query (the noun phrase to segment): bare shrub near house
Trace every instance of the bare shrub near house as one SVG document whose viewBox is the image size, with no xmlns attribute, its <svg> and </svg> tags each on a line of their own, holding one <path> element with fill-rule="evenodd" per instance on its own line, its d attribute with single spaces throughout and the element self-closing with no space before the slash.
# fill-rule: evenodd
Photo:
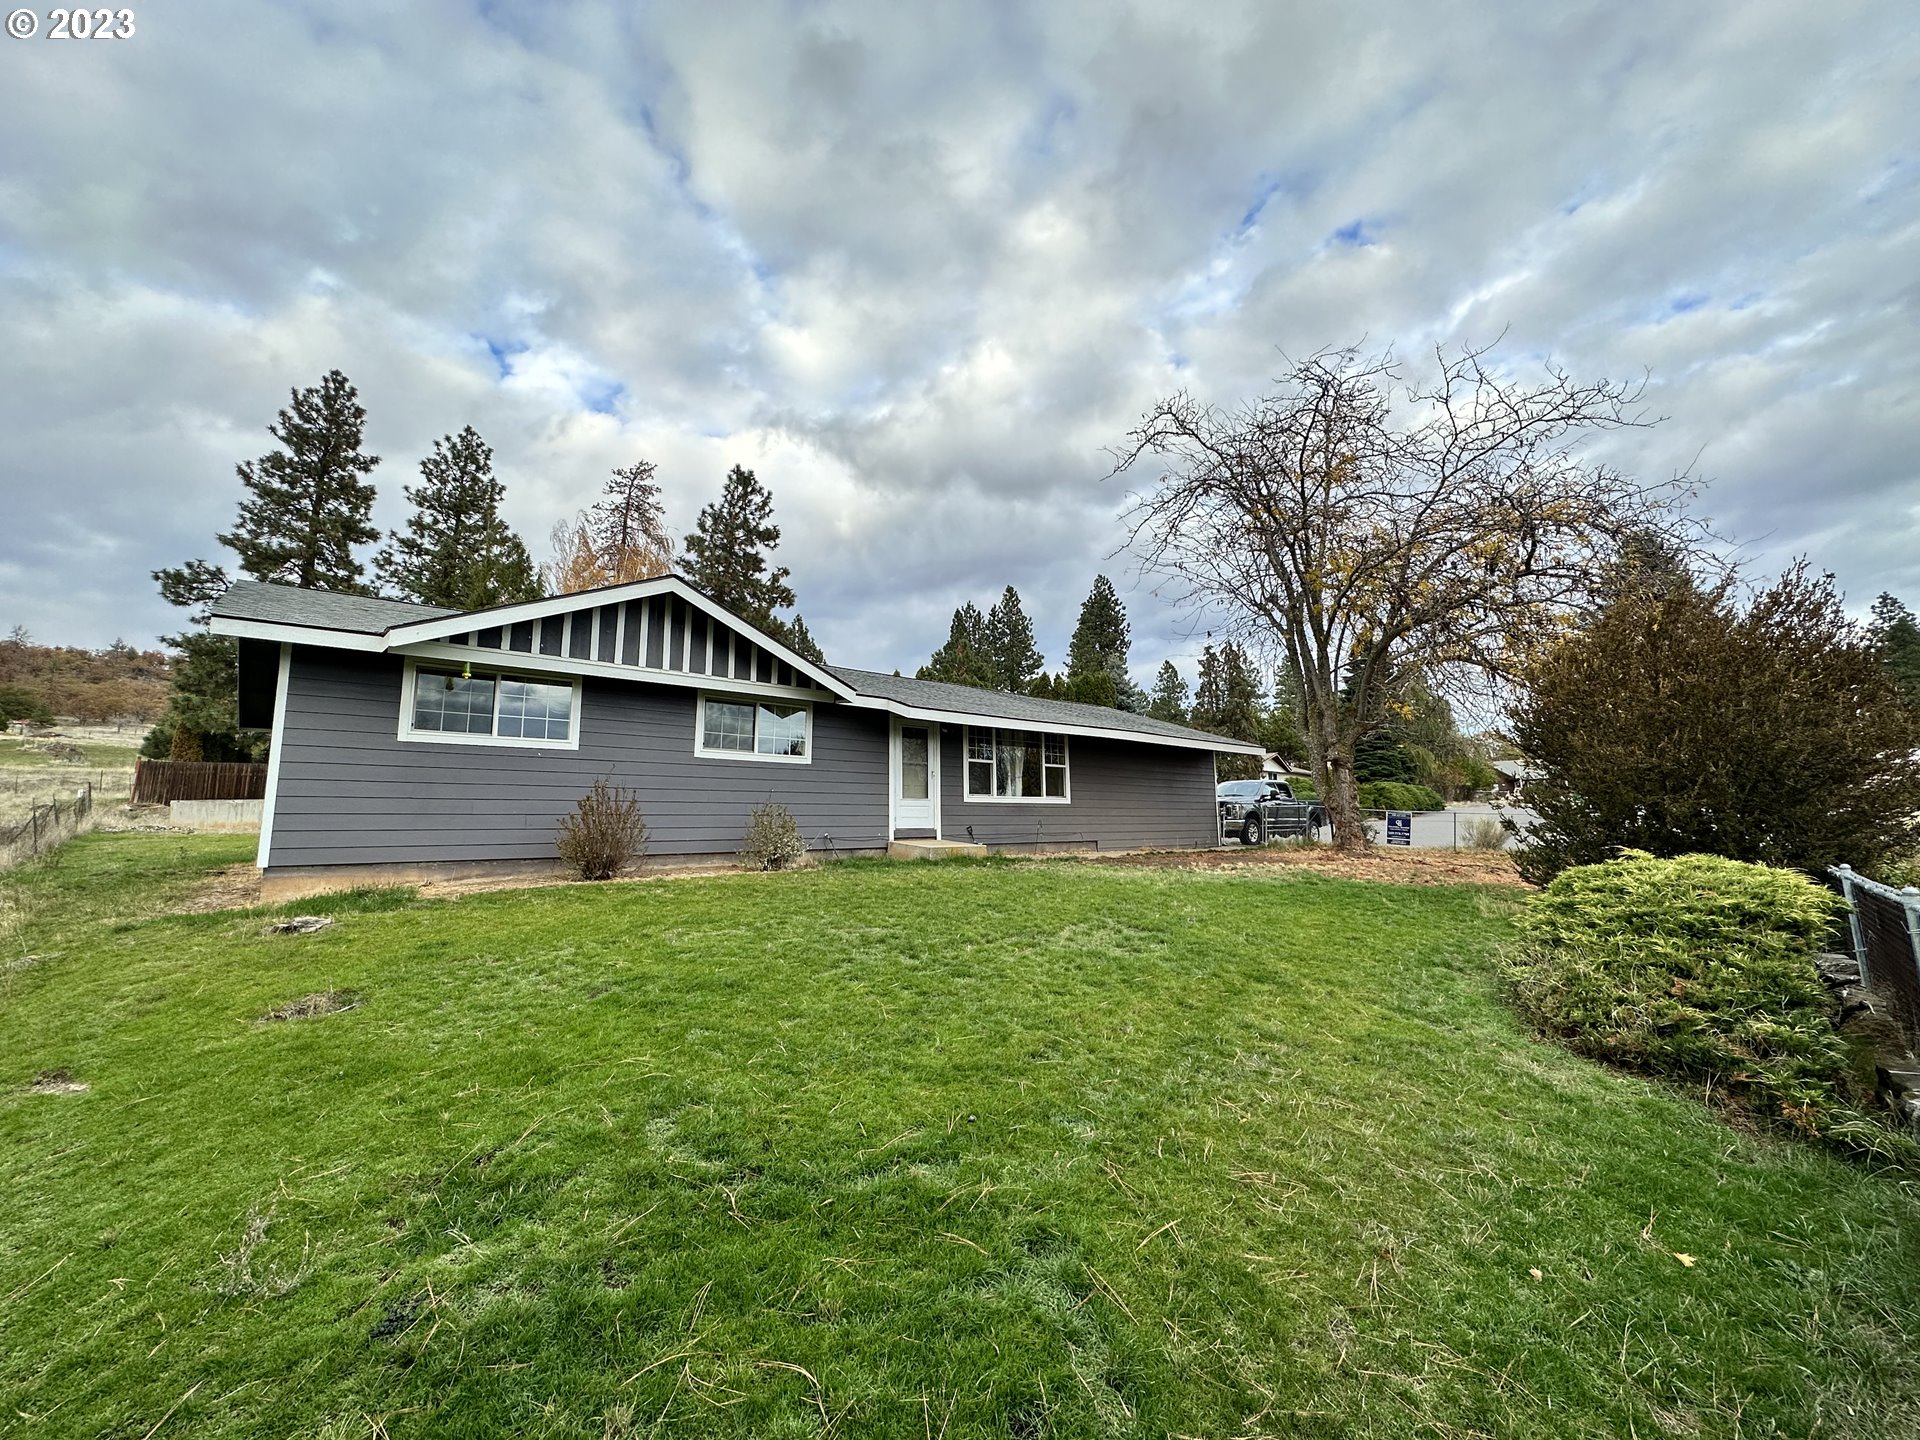
<svg viewBox="0 0 1920 1440">
<path fill-rule="evenodd" d="M 745 868 L 769 871 L 790 868 L 804 856 L 805 846 L 792 812 L 783 805 L 769 802 L 753 809 L 748 830 L 740 852 L 740 861 Z"/>
<path fill-rule="evenodd" d="M 560 858 L 584 880 L 605 880 L 614 878 L 645 855 L 647 831 L 637 791 L 599 779 L 578 799 L 576 813 L 559 821 L 556 845 Z"/>
</svg>

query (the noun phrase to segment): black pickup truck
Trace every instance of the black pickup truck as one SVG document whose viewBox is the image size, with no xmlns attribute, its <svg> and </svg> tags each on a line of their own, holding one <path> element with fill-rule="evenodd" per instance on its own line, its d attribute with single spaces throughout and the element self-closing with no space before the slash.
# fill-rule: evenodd
<svg viewBox="0 0 1920 1440">
<path fill-rule="evenodd" d="M 1318 802 L 1298 799 L 1287 782 L 1269 779 L 1220 782 L 1217 789 L 1222 837 L 1235 834 L 1245 844 L 1259 844 L 1271 837 L 1315 835 L 1327 822 L 1324 807 Z"/>
</svg>

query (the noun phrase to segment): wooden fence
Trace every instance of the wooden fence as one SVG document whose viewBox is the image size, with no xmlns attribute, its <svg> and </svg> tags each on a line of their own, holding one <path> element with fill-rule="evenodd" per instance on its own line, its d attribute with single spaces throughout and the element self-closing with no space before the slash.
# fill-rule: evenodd
<svg viewBox="0 0 1920 1440">
<path fill-rule="evenodd" d="M 265 798 L 268 766 L 261 764 L 233 762 L 197 762 L 142 759 L 136 760 L 131 799 L 133 805 L 165 804 L 175 800 L 249 800 Z"/>
</svg>

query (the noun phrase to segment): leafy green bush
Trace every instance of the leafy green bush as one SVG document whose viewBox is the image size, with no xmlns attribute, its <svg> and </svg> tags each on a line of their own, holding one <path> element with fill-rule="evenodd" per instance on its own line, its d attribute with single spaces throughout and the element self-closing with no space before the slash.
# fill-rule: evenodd
<svg viewBox="0 0 1920 1440">
<path fill-rule="evenodd" d="M 1282 777 L 1290 787 L 1296 798 L 1311 801 L 1319 799 L 1316 782 L 1311 775 L 1288 775 Z"/>
<path fill-rule="evenodd" d="M 1388 781 L 1372 781 L 1360 784 L 1358 788 L 1359 804 L 1364 808 L 1403 811 L 1436 811 L 1445 809 L 1445 801 L 1439 794 L 1422 785 Z"/>
<path fill-rule="evenodd" d="M 1641 851 L 1625 851 L 1619 860 L 1568 869 L 1529 901 L 1518 922 L 1520 939 L 1505 963 L 1515 1002 L 1530 1018 L 1584 1054 L 1666 1076 L 1707 1079 L 1726 1097 L 1809 1135 L 1847 1127 L 1849 1144 L 1860 1144 L 1847 1045 L 1833 1027 L 1831 999 L 1812 962 L 1844 907 L 1835 895 L 1795 872 L 1699 854 L 1661 860 Z"/>
</svg>

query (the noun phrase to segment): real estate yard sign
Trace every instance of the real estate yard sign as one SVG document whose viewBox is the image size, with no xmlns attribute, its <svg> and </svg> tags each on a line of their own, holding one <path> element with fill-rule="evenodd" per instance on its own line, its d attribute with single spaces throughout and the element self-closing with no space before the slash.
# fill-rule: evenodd
<svg viewBox="0 0 1920 1440">
<path fill-rule="evenodd" d="M 1412 816 L 1411 812 L 1390 812 L 1386 816 L 1387 840 L 1388 845 L 1411 846 L 1411 834 Z"/>
</svg>

